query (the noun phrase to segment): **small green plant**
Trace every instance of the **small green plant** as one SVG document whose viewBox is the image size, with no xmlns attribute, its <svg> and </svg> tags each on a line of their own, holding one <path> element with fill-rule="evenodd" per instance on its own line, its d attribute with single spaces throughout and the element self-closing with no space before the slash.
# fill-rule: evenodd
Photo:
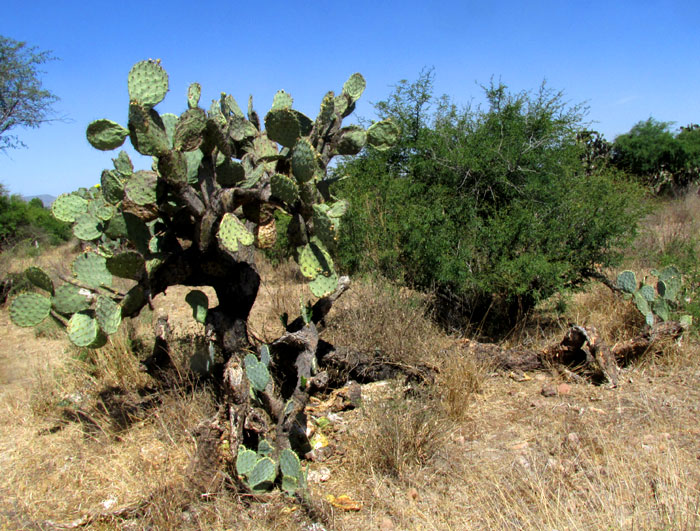
<svg viewBox="0 0 700 531">
<path fill-rule="evenodd" d="M 274 449 L 270 443 L 264 439 L 259 442 L 257 452 L 246 448 L 240 444 L 236 461 L 236 470 L 240 478 L 252 492 L 257 493 L 267 492 L 272 489 L 278 478 L 281 485 L 282 490 L 291 496 L 302 490 L 306 489 L 307 483 L 307 472 L 303 469 L 299 458 L 295 452 L 288 448 L 281 451 L 279 455 L 279 461 L 276 463 L 272 456 Z"/>
<path fill-rule="evenodd" d="M 683 286 L 682 274 L 674 265 L 666 267 L 660 271 L 654 269 L 650 272 L 657 279 L 655 284 L 648 282 L 648 278 L 638 283 L 636 275 L 633 271 L 627 270 L 620 273 L 617 278 L 617 286 L 625 295 L 629 299 L 633 300 L 638 310 L 643 314 L 648 325 L 652 326 L 660 320 L 667 321 L 676 317 L 682 325 L 686 327 L 692 325 L 692 316 L 685 314 L 681 314 Z"/>
</svg>

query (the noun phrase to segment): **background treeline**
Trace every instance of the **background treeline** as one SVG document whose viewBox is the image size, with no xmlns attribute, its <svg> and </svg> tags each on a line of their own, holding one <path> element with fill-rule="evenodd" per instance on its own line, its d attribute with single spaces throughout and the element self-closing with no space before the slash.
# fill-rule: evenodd
<svg viewBox="0 0 700 531">
<path fill-rule="evenodd" d="M 27 202 L 18 195 L 11 194 L 0 184 L 0 251 L 5 249 L 23 240 L 30 240 L 42 243 L 56 244 L 69 239 L 72 235 L 69 225 L 54 218 L 50 210 L 44 207 L 41 199 L 35 198 Z"/>
<path fill-rule="evenodd" d="M 647 210 L 643 198 L 650 171 L 671 167 L 660 157 L 657 165 L 635 166 L 632 162 L 656 156 L 657 146 L 646 145 L 648 157 L 636 146 L 637 130 L 652 127 L 671 142 L 694 146 L 696 129 L 673 136 L 665 123 L 646 121 L 612 144 L 586 128 L 584 107 L 567 104 L 562 95 L 544 85 L 535 91 L 514 93 L 496 82 L 484 87 L 485 106 L 459 108 L 447 97 L 434 97 L 432 72 L 424 72 L 415 83 L 400 82 L 388 99 L 375 104 L 378 118 L 392 117 L 400 123 L 403 137 L 395 148 L 382 152 L 371 149 L 337 167 L 334 192 L 351 203 L 343 228 L 340 261 L 349 272 L 374 272 L 419 289 L 432 291 L 452 310 L 457 309 L 474 323 L 488 315 L 490 323 L 510 324 L 539 301 L 564 290 L 580 287 L 605 268 L 619 264 L 625 246 L 635 237 L 638 222 Z"/>
</svg>

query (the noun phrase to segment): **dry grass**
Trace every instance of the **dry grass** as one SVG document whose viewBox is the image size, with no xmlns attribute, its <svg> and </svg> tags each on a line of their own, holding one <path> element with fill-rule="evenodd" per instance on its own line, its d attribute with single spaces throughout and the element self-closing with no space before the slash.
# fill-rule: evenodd
<svg viewBox="0 0 700 531">
<path fill-rule="evenodd" d="M 0 319 L 0 391 L 0 529 L 47 529 L 103 512 L 107 517 L 81 520 L 86 529 L 201 529 L 282 530 L 313 529 L 310 522 L 324 520 L 323 529 L 489 529 L 575 530 L 582 529 L 700 529 L 700 374 L 697 341 L 666 345 L 661 357 L 649 356 L 623 371 L 620 388 L 612 390 L 587 384 L 572 384 L 570 391 L 545 399 L 541 388 L 562 382 L 557 374 L 542 373 L 522 382 L 496 375 L 467 357 L 427 316 L 425 298 L 378 281 L 356 282 L 329 314 L 323 339 L 367 351 L 379 350 L 399 364 L 430 363 L 439 369 L 435 384 L 417 392 L 399 381 L 363 385 L 363 407 L 338 414 L 324 431 L 333 450 L 326 462 L 310 463 L 312 473 L 328 468 L 329 479 L 311 481 L 310 494 L 318 513 L 313 518 L 282 494 L 273 494 L 263 503 L 251 503 L 227 491 L 204 496 L 188 487 L 189 462 L 196 449 L 191 429 L 215 410 L 212 396 L 206 388 L 173 390 L 149 402 L 149 379 L 140 369 L 127 333 L 114 336 L 104 350 L 90 354 L 70 350 L 51 328 L 37 336 L 32 330 L 12 328 L 3 310 Z M 559 341 L 569 322 L 595 326 L 610 344 L 637 334 L 643 322 L 635 308 L 599 285 L 572 297 L 564 314 L 544 307 L 508 339 L 506 345 L 536 348 Z M 290 265 L 273 272 L 262 262 L 263 285 L 251 319 L 251 330 L 266 342 L 281 334 L 280 314 L 298 315 L 299 297 L 307 295 Z M 700 202 L 693 197 L 648 221 L 653 238 L 639 245 L 663 246 L 672 237 L 693 238 Z M 201 332 L 189 319 L 178 289 L 162 301 L 180 331 Z M 363 506 L 357 513 L 332 507 L 324 498 L 346 494 Z M 65 267 L 66 258 L 57 253 L 44 267 Z M 672 216 L 680 216 L 684 228 L 668 226 Z M 652 267 L 639 261 L 629 267 Z"/>
</svg>

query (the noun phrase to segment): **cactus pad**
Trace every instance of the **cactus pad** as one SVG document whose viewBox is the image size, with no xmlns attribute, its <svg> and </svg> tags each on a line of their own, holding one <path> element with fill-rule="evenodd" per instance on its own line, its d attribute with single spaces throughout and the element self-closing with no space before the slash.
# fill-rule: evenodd
<svg viewBox="0 0 700 531">
<path fill-rule="evenodd" d="M 11 320 L 15 325 L 23 327 L 32 327 L 39 324 L 50 314 L 51 306 L 51 300 L 47 297 L 41 295 L 37 293 L 22 293 L 13 300 L 9 311 Z"/>
<path fill-rule="evenodd" d="M 359 73 L 355 73 L 344 83 L 343 88 L 343 93 L 347 94 L 353 102 L 357 101 L 360 98 L 366 87 L 366 82 L 363 76 Z"/>
<path fill-rule="evenodd" d="M 234 214 L 226 213 L 223 217 L 217 233 L 217 238 L 221 246 L 232 252 L 237 252 L 239 248 L 239 243 L 244 246 L 251 245 L 254 241 L 254 236 Z"/>
<path fill-rule="evenodd" d="M 111 120 L 104 119 L 100 119 L 89 124 L 86 133 L 87 139 L 94 148 L 104 151 L 116 149 L 122 145 L 129 133 L 128 129 Z"/>
<path fill-rule="evenodd" d="M 106 266 L 106 258 L 95 253 L 91 252 L 85 252 L 80 255 L 73 261 L 72 268 L 79 282 L 91 288 L 96 288 L 100 286 L 111 286 L 113 278 Z"/>
<path fill-rule="evenodd" d="M 157 197 L 156 198 L 157 175 L 155 172 L 147 171 L 138 171 L 131 177 L 126 185 L 125 190 L 127 197 L 137 205 L 143 206 L 156 203 Z"/>
<path fill-rule="evenodd" d="M 123 199 L 124 191 L 123 176 L 122 178 L 121 173 L 115 170 L 103 170 L 101 177 L 101 188 L 104 200 L 111 204 L 115 204 Z"/>
<path fill-rule="evenodd" d="M 274 482 L 276 475 L 276 467 L 274 462 L 268 457 L 264 457 L 257 461 L 252 471 L 248 475 L 248 483 L 251 488 L 255 489 L 265 483 L 270 483 Z"/>
<path fill-rule="evenodd" d="M 71 223 L 75 221 L 77 217 L 87 211 L 88 204 L 87 200 L 75 194 L 61 194 L 52 204 L 51 209 L 54 216 L 58 220 Z"/>
<path fill-rule="evenodd" d="M 54 293 L 54 286 L 53 282 L 49 276 L 42 269 L 33 266 L 26 269 L 24 273 L 28 280 L 35 286 L 43 290 L 48 292 L 53 295 Z"/>
<path fill-rule="evenodd" d="M 232 115 L 240 117 L 244 117 L 243 113 L 236 101 L 234 97 L 230 94 L 223 93 L 221 94 L 220 105 L 221 113 L 227 118 Z"/>
<path fill-rule="evenodd" d="M 285 491 L 288 495 L 293 496 L 299 488 L 299 483 L 298 478 L 285 475 L 282 478 L 281 489 Z"/>
<path fill-rule="evenodd" d="M 264 391 L 270 380 L 270 375 L 266 365 L 257 359 L 255 355 L 249 353 L 244 360 L 246 372 L 246 376 L 255 390 L 260 392 Z"/>
<path fill-rule="evenodd" d="M 290 94 L 289 94 L 283 90 L 279 90 L 274 96 L 272 105 L 271 110 L 286 109 L 290 109 L 293 104 L 293 99 Z"/>
<path fill-rule="evenodd" d="M 300 251 L 298 260 L 301 272 L 305 277 L 312 280 L 321 275 L 329 276 L 334 272 L 332 263 L 332 259 L 319 240 L 310 242 Z"/>
<path fill-rule="evenodd" d="M 272 195 L 280 199 L 291 206 L 299 199 L 299 190 L 297 184 L 291 179 L 285 175 L 275 174 L 270 178 L 271 191 Z"/>
<path fill-rule="evenodd" d="M 164 123 L 156 111 L 142 106 L 133 104 L 129 110 L 129 130 L 132 144 L 137 151 L 144 155 L 160 156 L 168 152 L 171 147 L 171 143 L 166 132 Z"/>
<path fill-rule="evenodd" d="M 637 290 L 637 282 L 635 272 L 627 270 L 622 272 L 618 275 L 616 284 L 618 288 L 627 293 L 632 294 Z"/>
<path fill-rule="evenodd" d="M 236 462 L 236 470 L 239 476 L 248 476 L 253 470 L 258 460 L 258 454 L 252 450 L 246 449 L 244 445 L 240 445 L 238 451 Z"/>
<path fill-rule="evenodd" d="M 332 294 L 336 290 L 338 283 L 338 277 L 336 273 L 332 273 L 327 276 L 323 275 L 319 275 L 309 283 L 309 287 L 314 296 L 321 298 Z"/>
<path fill-rule="evenodd" d="M 188 101 L 188 107 L 191 109 L 198 107 L 201 95 L 201 85 L 196 82 L 189 85 L 187 97 Z"/>
<path fill-rule="evenodd" d="M 278 143 L 285 147 L 293 147 L 301 133 L 301 129 L 298 118 L 293 111 L 289 109 L 283 108 L 270 111 L 265 117 L 265 126 L 268 138 L 273 141 Z"/>
<path fill-rule="evenodd" d="M 375 123 L 367 129 L 367 143 L 376 149 L 382 151 L 388 149 L 397 143 L 401 132 L 399 126 L 389 119 Z"/>
<path fill-rule="evenodd" d="M 55 294 L 52 298 L 52 307 L 59 313 L 68 315 L 85 310 L 90 306 L 92 298 L 92 294 L 87 290 L 68 283 L 60 286 L 55 290 Z"/>
<path fill-rule="evenodd" d="M 116 332 L 119 328 L 122 318 L 122 309 L 111 298 L 103 296 L 99 296 L 96 303 L 95 312 L 95 317 L 100 328 L 105 334 L 110 335 Z"/>
<path fill-rule="evenodd" d="M 653 302 L 656 298 L 656 291 L 652 286 L 645 284 L 639 290 L 641 294 L 647 302 Z"/>
<path fill-rule="evenodd" d="M 141 279 L 145 271 L 145 261 L 143 256 L 139 253 L 135 251 L 124 251 L 111 257 L 106 260 L 106 266 L 108 271 L 113 275 L 122 278 L 137 280 Z"/>
<path fill-rule="evenodd" d="M 188 110 L 181 114 L 175 128 L 173 144 L 174 148 L 180 151 L 187 152 L 195 150 L 200 146 L 203 140 L 203 136 L 206 126 L 206 114 L 203 109 L 196 108 Z"/>
<path fill-rule="evenodd" d="M 349 126 L 340 131 L 341 135 L 336 146 L 336 150 L 339 155 L 357 155 L 367 143 L 367 134 L 365 130 L 358 126 Z"/>
<path fill-rule="evenodd" d="M 101 222 L 97 217 L 89 213 L 85 213 L 78 216 L 75 221 L 76 221 L 73 227 L 73 234 L 79 239 L 85 241 L 91 241 L 97 239 L 102 235 Z"/>
<path fill-rule="evenodd" d="M 99 327 L 96 319 L 88 311 L 84 311 L 73 314 L 68 322 L 67 331 L 68 337 L 76 346 L 83 347 L 88 347 L 97 341 L 99 336 Z"/>
<path fill-rule="evenodd" d="M 651 305 L 654 314 L 661 318 L 663 321 L 667 321 L 669 319 L 671 310 L 667 300 L 662 298 L 660 298 L 653 301 Z"/>
<path fill-rule="evenodd" d="M 152 107 L 162 101 L 168 91 L 169 82 L 167 73 L 160 65 L 159 61 L 148 60 L 139 62 L 134 65 L 130 71 L 128 77 L 128 88 L 130 101 L 141 105 L 145 107 Z"/>
<path fill-rule="evenodd" d="M 279 464 L 281 473 L 285 476 L 297 477 L 301 471 L 301 466 L 300 461 L 296 453 L 292 450 L 287 448 L 282 451 L 279 456 Z"/>
<path fill-rule="evenodd" d="M 126 295 L 120 304 L 123 317 L 130 317 L 134 315 L 139 311 L 146 301 L 146 297 L 143 289 L 138 284 L 128 291 Z"/>
<path fill-rule="evenodd" d="M 257 450 L 259 455 L 267 456 L 273 453 L 274 449 L 272 445 L 265 439 L 260 439 Z"/>
<path fill-rule="evenodd" d="M 186 295 L 185 299 L 192 309 L 195 320 L 203 324 L 205 323 L 208 310 L 209 301 L 207 295 L 203 292 L 199 290 L 192 290 Z"/>
<path fill-rule="evenodd" d="M 317 153 L 310 141 L 305 138 L 300 138 L 296 143 L 292 151 L 292 170 L 295 177 L 299 183 L 305 183 L 312 179 L 318 168 L 317 157 Z"/>
</svg>

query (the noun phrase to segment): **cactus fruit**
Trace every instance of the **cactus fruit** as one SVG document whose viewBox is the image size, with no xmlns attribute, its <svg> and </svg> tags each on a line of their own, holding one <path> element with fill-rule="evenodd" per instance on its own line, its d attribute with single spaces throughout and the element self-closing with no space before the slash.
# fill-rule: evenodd
<svg viewBox="0 0 700 531">
<path fill-rule="evenodd" d="M 148 60 L 139 62 L 134 65 L 130 71 L 128 77 L 128 88 L 130 101 L 144 107 L 149 108 L 154 106 L 163 100 L 168 91 L 169 85 L 168 75 L 161 66 L 159 61 Z"/>
<path fill-rule="evenodd" d="M 41 323 L 50 314 L 51 306 L 51 301 L 48 297 L 35 293 L 22 293 L 13 300 L 10 309 L 10 317 L 13 323 L 22 327 L 33 327 Z"/>
<path fill-rule="evenodd" d="M 130 132 L 125 128 L 113 121 L 105 119 L 101 119 L 91 122 L 87 128 L 86 135 L 87 139 L 92 146 L 97 149 L 103 151 L 116 149 L 122 145 Z"/>
</svg>

